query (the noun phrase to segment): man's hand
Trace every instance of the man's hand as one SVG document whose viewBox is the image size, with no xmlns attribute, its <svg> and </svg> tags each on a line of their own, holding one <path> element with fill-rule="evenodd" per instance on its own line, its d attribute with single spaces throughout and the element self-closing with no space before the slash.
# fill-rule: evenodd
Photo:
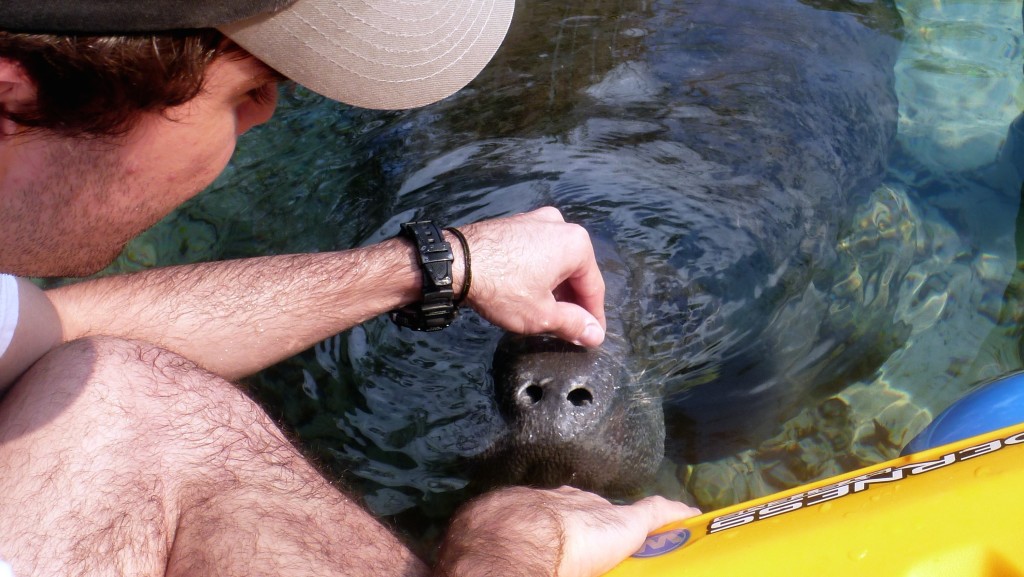
<svg viewBox="0 0 1024 577">
<path fill-rule="evenodd" d="M 546 207 L 524 214 L 460 227 L 469 241 L 472 259 L 472 284 L 467 300 L 482 316 L 497 325 L 517 333 L 547 333 L 584 346 L 597 346 L 603 341 L 605 328 L 604 299 L 604 282 L 597 265 L 589 235 L 581 226 L 565 222 L 557 208 Z"/>
<path fill-rule="evenodd" d="M 521 577 L 595 577 L 606 572 L 640 548 L 649 533 L 669 523 L 697 515 L 700 511 L 684 504 L 659 497 L 649 497 L 630 505 L 615 505 L 594 494 L 568 487 L 546 490 L 513 487 L 487 494 L 471 502 L 458 512 L 449 529 L 435 568 L 437 577 L 481 577 L 486 576 Z"/>
</svg>

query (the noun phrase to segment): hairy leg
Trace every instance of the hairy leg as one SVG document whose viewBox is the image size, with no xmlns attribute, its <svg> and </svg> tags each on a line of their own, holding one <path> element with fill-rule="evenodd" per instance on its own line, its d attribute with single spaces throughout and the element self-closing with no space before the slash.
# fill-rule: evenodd
<svg viewBox="0 0 1024 577">
<path fill-rule="evenodd" d="M 71 343 L 41 359 L 0 402 L 0 556 L 11 562 L 16 575 L 218 575 L 223 576 L 424 575 L 428 570 L 393 535 L 326 481 L 299 454 L 259 408 L 233 386 L 176 355 L 147 344 L 94 337 Z"/>
</svg>

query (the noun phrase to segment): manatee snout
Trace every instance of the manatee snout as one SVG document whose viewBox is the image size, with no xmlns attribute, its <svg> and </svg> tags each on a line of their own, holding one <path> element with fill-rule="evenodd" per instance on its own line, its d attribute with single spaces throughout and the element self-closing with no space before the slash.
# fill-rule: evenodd
<svg viewBox="0 0 1024 577">
<path fill-rule="evenodd" d="M 542 376 L 538 378 L 531 376 L 516 383 L 515 404 L 517 411 L 526 414 L 534 412 L 557 414 L 568 411 L 572 415 L 580 415 L 585 419 L 590 409 L 594 404 L 595 398 L 587 379 L 577 380 L 569 382 L 551 377 Z"/>
<path fill-rule="evenodd" d="M 650 481 L 661 462 L 664 446 L 664 424 L 660 400 L 656 394 L 633 379 L 627 366 L 625 343 L 618 337 L 610 336 L 601 348 L 589 349 L 548 336 L 510 335 L 503 337 L 495 352 L 492 367 L 497 405 L 506 425 L 506 432 L 489 454 L 492 464 L 488 475 L 494 483 L 551 486 L 566 484 L 612 496 L 629 496 Z"/>
<path fill-rule="evenodd" d="M 496 351 L 493 366 L 499 408 L 507 423 L 543 442 L 569 442 L 595 433 L 602 423 L 601 417 L 610 407 L 614 379 L 618 378 L 616 362 L 600 350 L 593 351 L 553 337 L 506 337 Z"/>
</svg>

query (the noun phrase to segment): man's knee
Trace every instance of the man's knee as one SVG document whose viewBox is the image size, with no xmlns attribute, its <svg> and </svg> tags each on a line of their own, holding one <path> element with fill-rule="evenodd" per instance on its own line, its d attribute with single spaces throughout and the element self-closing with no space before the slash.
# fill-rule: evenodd
<svg viewBox="0 0 1024 577">
<path fill-rule="evenodd" d="M 100 574 L 115 565 L 132 574 L 154 574 L 165 565 L 180 505 L 177 448 L 167 442 L 168 436 L 154 435 L 154 416 L 173 407 L 171 402 L 156 402 L 161 376 L 189 366 L 184 359 L 143 343 L 107 338 L 88 338 L 61 346 L 40 359 L 7 393 L 0 404 L 0 468 L 11 473 L 0 481 L 0 489 L 20 505 L 0 508 L 10 526 L 0 534 L 17 572 L 52 574 L 58 565 L 67 573 Z M 42 527 L 40 536 L 29 539 L 28 527 Z M 166 378 L 164 389 L 174 385 Z"/>
<path fill-rule="evenodd" d="M 39 360 L 8 392 L 0 403 L 0 440 L 37 431 L 66 432 L 68 438 L 81 440 L 88 437 L 146 448 L 153 452 L 173 451 L 184 458 L 204 449 L 215 439 L 223 443 L 234 443 L 247 438 L 272 438 L 275 443 L 285 439 L 263 411 L 234 385 L 212 374 L 179 355 L 148 343 L 107 337 L 92 337 L 65 344 Z"/>
<path fill-rule="evenodd" d="M 239 477 L 256 476 L 296 465 L 300 457 L 265 412 L 232 384 L 213 375 L 178 355 L 147 343 L 109 338 L 90 338 L 66 344 L 43 358 L 10 390 L 0 405 L 0 457 L 17 447 L 17 453 L 50 454 L 55 459 L 64 453 L 94 460 L 94 466 L 116 469 L 130 463 L 135 474 L 160 477 L 176 496 L 186 487 L 225 488 L 233 485 Z"/>
<path fill-rule="evenodd" d="M 84 338 L 65 344 L 46 355 L 25 376 L 30 378 L 40 373 L 57 386 L 75 387 L 81 384 L 92 385 L 102 383 L 110 388 L 129 382 L 131 396 L 153 393 L 151 386 L 159 387 L 171 383 L 187 383 L 200 379 L 212 379 L 216 378 L 191 361 L 177 354 L 147 342 L 110 337 L 97 336 Z"/>
<path fill-rule="evenodd" d="M 179 397 L 197 389 L 199 380 L 209 382 L 216 379 L 185 358 L 148 343 L 108 337 L 89 337 L 59 346 L 39 360 L 17 381 L 0 404 L 0 425 L 18 421 L 23 426 L 37 427 L 62 418 L 96 418 L 98 413 L 166 413 L 171 396 Z"/>
<path fill-rule="evenodd" d="M 76 563 L 99 575 L 102 567 L 117 565 L 133 574 L 243 573 L 246 566 L 273 572 L 275 567 L 325 567 L 311 574 L 355 574 L 379 565 L 412 573 L 425 569 L 385 529 L 328 483 L 288 442 L 263 411 L 229 383 L 212 375 L 180 356 L 145 343 L 93 337 L 65 345 L 38 362 L 0 403 L 0 468 L 12 474 L 0 478 L 0 492 L 33 507 L 0 505 L 10 530 L 0 527 L 0 537 L 20 573 L 52 574 Z M 45 526 L 45 538 L 29 539 L 15 528 Z"/>
</svg>

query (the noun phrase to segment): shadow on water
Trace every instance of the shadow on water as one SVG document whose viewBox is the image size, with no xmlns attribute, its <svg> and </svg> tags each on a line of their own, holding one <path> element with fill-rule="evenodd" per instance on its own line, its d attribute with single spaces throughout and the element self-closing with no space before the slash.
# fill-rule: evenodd
<svg viewBox="0 0 1024 577">
<path fill-rule="evenodd" d="M 329 250 L 373 242 L 394 234 L 400 222 L 423 217 L 455 225 L 552 204 L 617 250 L 615 256 L 629 270 L 631 304 L 609 312 L 620 316 L 638 385 L 663 397 L 667 460 L 655 485 L 635 488 L 722 505 L 885 457 L 890 435 L 919 425 L 922 409 L 896 392 L 850 384 L 896 374 L 884 364 L 924 337 L 944 313 L 933 305 L 956 279 L 947 272 L 966 260 L 943 230 L 925 222 L 907 185 L 884 170 L 897 127 L 892 70 L 902 31 L 898 14 L 887 1 L 597 1 L 520 2 L 508 38 L 484 73 L 462 93 L 423 110 L 385 113 L 348 109 L 297 88 L 284 95 L 279 117 L 244 141 L 228 172 L 210 190 L 128 248 L 114 270 L 257 254 Z M 491 358 L 502 333 L 469 311 L 443 333 L 413 334 L 377 318 L 250 379 L 252 390 L 332 475 L 349 483 L 376 511 L 426 543 L 453 508 L 471 492 L 467 463 L 485 452 L 506 430 L 492 393 Z M 917 168 L 909 160 L 901 175 L 912 180 Z M 1024 315 L 1008 308 L 1001 326 Z M 996 330 L 994 349 L 1007 337 Z"/>
</svg>

